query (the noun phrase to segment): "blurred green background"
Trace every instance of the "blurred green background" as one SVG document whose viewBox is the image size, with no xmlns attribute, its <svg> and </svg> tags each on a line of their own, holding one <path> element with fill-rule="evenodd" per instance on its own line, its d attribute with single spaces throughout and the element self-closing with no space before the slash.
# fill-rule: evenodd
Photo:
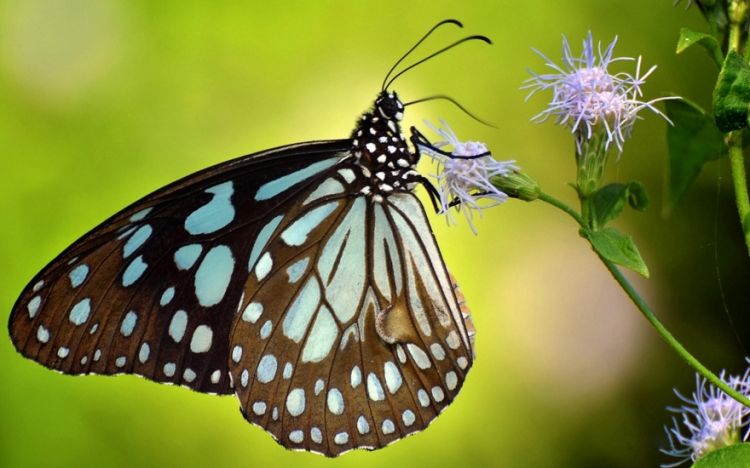
<svg viewBox="0 0 750 468">
<path fill-rule="evenodd" d="M 389 66 L 433 23 L 448 16 L 463 20 L 468 33 L 486 33 L 496 45 L 471 44 L 409 72 L 395 86 L 406 101 L 441 92 L 453 96 L 476 113 L 496 123 L 497 129 L 481 126 L 444 102 L 409 107 L 406 125 L 444 116 L 461 137 L 486 141 L 499 159 L 514 159 L 547 190 L 573 204 L 574 192 L 565 184 L 574 178 L 571 137 L 563 128 L 529 123 L 549 95 L 525 101 L 520 86 L 530 68 L 543 72 L 543 62 L 530 50 L 533 46 L 559 61 L 561 33 L 568 35 L 577 53 L 588 29 L 606 43 L 618 34 L 617 56 L 644 56 L 644 65 L 660 65 L 645 87 L 648 98 L 667 92 L 689 97 L 708 108 L 716 69 L 703 52 L 691 50 L 680 57 L 673 55 L 679 26 L 704 27 L 697 9 L 672 6 L 672 0 L 603 0 L 456 2 L 349 1 L 221 2 L 122 0 L 0 0 L 0 266 L 0 317 L 5 323 L 14 301 L 30 278 L 73 240 L 111 214 L 150 191 L 193 171 L 235 156 L 298 141 L 347 137 L 357 116 L 370 105 Z M 359 466 L 649 467 L 668 460 L 657 451 L 666 444 L 662 426 L 671 420 L 664 406 L 677 403 L 672 387 L 692 392 L 694 375 L 657 337 L 596 259 L 570 220 L 544 204 L 513 201 L 485 213 L 476 238 L 464 222 L 450 228 L 436 215 L 432 222 L 447 262 L 460 281 L 478 329 L 478 360 L 458 400 L 426 431 L 378 452 L 354 452 L 335 460 L 284 450 L 260 429 L 244 422 L 232 397 L 218 398 L 131 377 L 63 377 L 17 355 L 6 336 L 0 338 L 0 466 L 49 466 Z M 642 180 L 654 202 L 646 214 L 626 212 L 617 227 L 633 234 L 651 270 L 651 280 L 634 280 L 671 330 L 711 368 L 741 372 L 750 341 L 747 292 L 748 264 L 736 218 L 726 160 L 709 164 L 681 206 L 668 219 L 660 216 L 665 166 L 664 121 L 645 113 L 619 162 L 610 168 L 610 180 Z M 423 52 L 448 43 L 460 33 L 447 27 Z"/>
</svg>

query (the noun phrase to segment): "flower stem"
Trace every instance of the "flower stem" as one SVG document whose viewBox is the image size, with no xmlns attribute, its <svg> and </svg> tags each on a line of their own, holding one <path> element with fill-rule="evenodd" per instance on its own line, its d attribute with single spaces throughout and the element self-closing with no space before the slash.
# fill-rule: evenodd
<svg viewBox="0 0 750 468">
<path fill-rule="evenodd" d="M 742 146 L 742 136 L 740 131 L 731 133 L 727 139 L 731 172 L 735 195 L 736 204 L 743 233 L 749 256 L 750 254 L 750 200 L 748 193 Z"/>
<path fill-rule="evenodd" d="M 689 365 L 709 381 L 728 395 L 745 406 L 750 407 L 750 399 L 736 391 L 702 364 L 691 354 L 684 347 L 667 329 L 659 320 L 649 306 L 615 264 L 599 255 L 599 259 L 603 262 L 614 278 L 623 289 L 645 318 L 656 330 L 665 342 Z M 582 229 L 587 229 L 584 219 L 573 209 L 561 201 L 548 194 L 541 192 L 539 199 L 559 209 L 575 219 Z"/>
</svg>

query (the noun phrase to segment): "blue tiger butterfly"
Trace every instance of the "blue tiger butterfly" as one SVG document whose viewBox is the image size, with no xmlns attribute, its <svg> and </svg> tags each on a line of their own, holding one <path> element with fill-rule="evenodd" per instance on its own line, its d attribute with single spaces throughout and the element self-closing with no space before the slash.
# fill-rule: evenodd
<svg viewBox="0 0 750 468">
<path fill-rule="evenodd" d="M 418 185 L 426 187 L 435 204 L 435 187 L 415 170 L 425 138 L 412 128 L 412 152 L 399 127 L 406 105 L 388 87 L 405 71 L 461 43 L 475 39 L 490 42 L 485 36 L 468 36 L 391 76 L 398 65 L 439 26 L 461 22 L 446 19 L 432 28 L 391 69 L 372 108 L 360 118 L 350 138 L 289 145 L 245 156 L 199 171 L 142 198 L 84 235 L 36 275 L 19 297 L 9 318 L 11 341 L 22 355 L 66 374 L 137 374 L 157 382 L 181 385 L 200 392 L 237 395 L 245 419 L 264 428 L 284 447 L 336 456 L 354 448 L 376 449 L 423 429 L 455 399 L 472 365 L 474 328 L 458 288 L 444 263 L 421 204 L 413 192 Z"/>
</svg>

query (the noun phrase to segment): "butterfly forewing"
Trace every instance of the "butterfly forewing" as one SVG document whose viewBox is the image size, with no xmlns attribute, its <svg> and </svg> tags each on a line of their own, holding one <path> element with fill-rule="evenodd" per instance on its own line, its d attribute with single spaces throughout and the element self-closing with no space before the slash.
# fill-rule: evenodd
<svg viewBox="0 0 750 468">
<path fill-rule="evenodd" d="M 246 419 L 267 429 L 284 446 L 335 456 L 353 448 L 379 448 L 427 426 L 455 397 L 473 360 L 470 339 L 449 275 L 445 269 L 420 203 L 412 194 L 395 194 L 382 204 L 355 193 L 341 173 L 321 182 L 308 197 L 316 200 L 295 206 L 269 228 L 268 241 L 245 285 L 245 295 L 240 304 L 241 315 L 232 332 L 230 370 Z M 295 247 L 304 237 L 303 248 Z"/>
<path fill-rule="evenodd" d="M 203 392 L 231 393 L 227 370 L 228 338 L 248 272 L 248 263 L 252 245 L 274 209 L 291 203 L 311 183 L 310 178 L 339 162 L 349 144 L 344 140 L 285 147 L 233 160 L 177 182 L 145 198 L 117 214 L 70 247 L 33 280 L 16 303 L 9 325 L 11 338 L 21 353 L 51 368 L 72 374 L 91 373 L 107 374 L 134 373 L 162 382 L 178 383 Z M 265 187 L 265 196 L 258 196 L 258 187 Z"/>
</svg>

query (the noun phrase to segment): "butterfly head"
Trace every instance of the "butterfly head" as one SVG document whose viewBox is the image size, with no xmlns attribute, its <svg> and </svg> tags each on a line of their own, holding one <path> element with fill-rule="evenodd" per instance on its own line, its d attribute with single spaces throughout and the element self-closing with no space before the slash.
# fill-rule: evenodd
<svg viewBox="0 0 750 468">
<path fill-rule="evenodd" d="M 375 102 L 375 107 L 378 113 L 382 118 L 391 120 L 400 121 L 403 119 L 404 104 L 400 100 L 396 92 L 382 91 Z"/>
</svg>

